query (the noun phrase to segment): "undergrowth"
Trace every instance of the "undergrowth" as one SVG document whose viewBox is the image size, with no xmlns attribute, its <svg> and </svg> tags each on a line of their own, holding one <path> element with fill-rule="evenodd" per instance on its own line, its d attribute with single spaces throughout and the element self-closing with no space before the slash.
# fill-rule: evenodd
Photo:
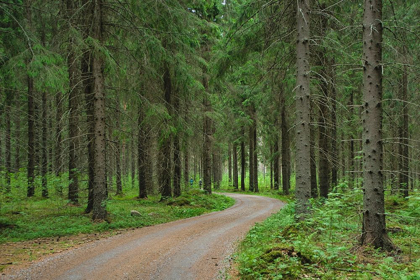
<svg viewBox="0 0 420 280">
<path fill-rule="evenodd" d="M 312 213 L 306 221 L 296 222 L 294 218 L 294 203 L 290 203 L 278 213 L 272 216 L 264 222 L 256 225 L 249 233 L 241 245 L 240 250 L 236 257 L 239 267 L 240 279 L 393 279 L 420 280 L 420 197 L 415 195 L 406 199 L 389 195 L 386 200 L 388 234 L 402 252 L 385 252 L 371 248 L 360 247 L 358 242 L 360 235 L 362 196 L 361 190 L 355 190 L 351 193 L 332 193 L 327 200 L 312 200 Z"/>
<path fill-rule="evenodd" d="M 41 198 L 38 192 L 35 197 L 27 198 L 25 188 L 17 186 L 13 188 L 11 193 L 6 194 L 0 192 L 0 244 L 11 241 L 24 241 L 38 238 L 73 235 L 81 233 L 89 233 L 109 231 L 124 228 L 136 228 L 158 224 L 199 215 L 204 213 L 226 209 L 234 204 L 234 200 L 223 195 L 207 195 L 197 189 L 184 192 L 182 196 L 164 201 L 160 201 L 160 196 L 151 196 L 147 199 L 137 199 L 136 195 L 137 189 L 124 188 L 125 195 L 115 196 L 111 192 L 107 201 L 107 208 L 110 217 L 106 222 L 96 223 L 92 222 L 90 213 L 85 215 L 86 199 L 81 192 L 81 205 L 71 205 L 60 192 L 61 186 L 51 185 L 50 198 Z M 130 216 L 131 209 L 140 212 L 139 216 Z"/>
</svg>

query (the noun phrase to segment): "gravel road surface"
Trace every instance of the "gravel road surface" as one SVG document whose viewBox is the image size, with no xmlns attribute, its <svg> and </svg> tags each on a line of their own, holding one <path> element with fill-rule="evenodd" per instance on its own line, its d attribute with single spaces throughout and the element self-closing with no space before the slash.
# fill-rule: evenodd
<svg viewBox="0 0 420 280">
<path fill-rule="evenodd" d="M 233 253 L 238 242 L 255 223 L 263 220 L 280 209 L 284 205 L 281 201 L 264 197 L 236 194 L 226 194 L 236 200 L 236 205 L 226 210 L 165 224 L 137 229 L 126 233 L 83 245 L 76 249 L 53 255 L 35 263 L 26 269 L 5 271 L 5 275 L 0 275 L 0 279 L 58 279 L 62 280 L 91 279 L 151 279 L 180 280 L 197 279 L 201 280 L 210 279 L 224 279 L 229 263 L 229 256 Z"/>
</svg>

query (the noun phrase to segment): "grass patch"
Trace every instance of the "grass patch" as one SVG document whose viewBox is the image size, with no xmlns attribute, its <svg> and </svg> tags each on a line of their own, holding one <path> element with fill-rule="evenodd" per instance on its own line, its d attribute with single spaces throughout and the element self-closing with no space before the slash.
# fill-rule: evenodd
<svg viewBox="0 0 420 280">
<path fill-rule="evenodd" d="M 406 199 L 390 196 L 386 198 L 388 233 L 395 244 L 401 249 L 401 253 L 393 252 L 389 253 L 371 248 L 360 247 L 358 243 L 361 227 L 361 219 L 360 210 L 362 206 L 362 195 L 361 190 L 355 190 L 351 193 L 337 193 L 331 194 L 328 200 L 313 200 L 312 216 L 303 222 L 296 222 L 294 218 L 294 203 L 289 203 L 279 212 L 253 228 L 244 240 L 236 257 L 238 264 L 240 279 L 405 279 L 416 280 L 420 279 L 420 229 L 419 224 L 420 212 L 420 199 L 418 195 Z"/>
<path fill-rule="evenodd" d="M 91 233 L 109 231 L 125 228 L 138 228 L 167 222 L 199 215 L 213 211 L 219 211 L 234 205 L 234 200 L 225 196 L 217 195 L 207 195 L 198 190 L 192 190 L 179 197 L 160 202 L 160 196 L 151 196 L 147 199 L 142 200 L 136 199 L 134 193 L 129 192 L 124 196 L 113 196 L 107 202 L 107 209 L 109 213 L 109 218 L 107 222 L 95 223 L 91 221 L 91 215 L 84 213 L 85 205 L 81 206 L 69 205 L 67 200 L 58 195 L 47 199 L 37 197 L 31 198 L 12 196 L 3 196 L 0 202 L 0 243 L 22 241 L 48 237 L 76 235 L 82 233 Z M 131 209 L 139 212 L 141 216 L 130 216 Z"/>
</svg>

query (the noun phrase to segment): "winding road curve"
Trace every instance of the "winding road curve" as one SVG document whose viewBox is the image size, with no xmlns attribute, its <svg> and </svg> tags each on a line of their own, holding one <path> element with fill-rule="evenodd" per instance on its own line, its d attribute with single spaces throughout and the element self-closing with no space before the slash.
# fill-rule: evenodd
<svg viewBox="0 0 420 280">
<path fill-rule="evenodd" d="M 76 249 L 57 254 L 35 263 L 26 269 L 6 272 L 0 279 L 72 279 L 154 279 L 177 280 L 198 279 L 202 280 L 224 278 L 225 272 L 229 265 L 229 256 L 233 253 L 238 240 L 242 239 L 246 233 L 255 223 L 263 220 L 280 209 L 284 204 L 279 200 L 263 197 L 238 194 L 226 194 L 236 200 L 236 205 L 226 210 L 155 226 L 142 228 L 109 238 L 90 243 Z"/>
</svg>

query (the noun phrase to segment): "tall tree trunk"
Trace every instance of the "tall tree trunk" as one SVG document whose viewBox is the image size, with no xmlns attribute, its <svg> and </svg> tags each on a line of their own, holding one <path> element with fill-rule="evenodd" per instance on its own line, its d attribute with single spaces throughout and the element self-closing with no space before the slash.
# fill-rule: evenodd
<svg viewBox="0 0 420 280">
<path fill-rule="evenodd" d="M 314 125 L 310 125 L 310 159 L 311 183 L 310 181 L 311 197 L 313 198 L 317 198 L 318 196 L 317 172 L 316 161 L 315 151 L 316 139 L 315 141 L 316 135 L 316 129 Z M 313 107 L 311 103 L 311 114 L 310 119 L 311 117 L 311 123 L 313 123 L 314 114 L 313 113 L 314 108 Z"/>
<path fill-rule="evenodd" d="M 147 155 L 146 150 L 148 142 L 146 138 L 145 123 L 144 124 L 145 115 L 144 111 L 143 104 L 139 104 L 138 115 L 138 155 L 138 172 L 139 194 L 139 199 L 147 198 L 146 171 L 146 162 L 147 164 L 146 157 Z"/>
<path fill-rule="evenodd" d="M 174 196 L 177 197 L 181 195 L 181 163 L 180 144 L 179 137 L 178 133 L 174 136 L 173 151 L 174 169 L 173 184 L 174 192 Z"/>
<path fill-rule="evenodd" d="M 49 116 L 48 119 L 48 127 L 49 131 L 48 140 L 48 173 L 53 174 L 54 174 L 54 165 L 53 167 L 54 161 L 54 154 L 53 147 L 54 139 L 55 135 L 54 135 L 53 114 L 54 102 L 52 98 L 49 98 L 48 107 Z"/>
<path fill-rule="evenodd" d="M 106 129 L 105 120 L 106 115 L 105 108 L 105 95 L 104 60 L 101 53 L 95 52 L 93 56 L 92 70 L 94 82 L 94 100 L 93 104 L 94 114 L 94 173 L 93 196 L 93 220 L 103 220 L 107 217 L 106 204 L 107 195 L 106 182 L 106 176 L 105 172 L 106 166 L 106 144 L 105 133 Z M 102 0 L 93 0 L 94 9 L 93 10 L 92 37 L 101 43 L 103 34 L 102 25 Z"/>
<path fill-rule="evenodd" d="M 330 144 L 327 126 L 329 121 L 328 88 L 328 84 L 326 80 L 322 79 L 321 82 L 322 99 L 320 100 L 318 121 L 319 127 L 318 141 L 319 145 L 319 166 L 318 170 L 319 188 L 319 192 L 321 197 L 328 198 L 328 195 L 330 187 L 330 164 L 329 160 L 330 156 Z M 320 52 L 319 56 L 321 56 L 320 67 L 325 66 L 325 59 L 322 54 L 324 52 Z M 326 78 L 326 71 L 321 71 L 322 75 Z"/>
<path fill-rule="evenodd" d="M 273 153 L 273 170 L 274 182 L 273 189 L 275 190 L 279 190 L 279 188 L 280 180 L 279 182 L 280 176 L 279 172 L 280 174 L 279 162 L 280 158 L 279 145 L 279 141 L 276 137 L 274 144 Z"/>
<path fill-rule="evenodd" d="M 133 190 L 135 186 L 136 164 L 135 163 L 136 159 L 135 147 L 134 132 L 131 137 L 131 142 L 130 140 L 131 146 L 130 160 L 131 162 L 131 186 Z"/>
<path fill-rule="evenodd" d="M 246 169 L 245 171 L 246 165 L 246 160 L 245 143 L 243 138 L 245 137 L 245 133 L 244 128 L 242 128 L 241 139 L 241 190 L 244 191 L 245 191 L 245 177 Z"/>
<path fill-rule="evenodd" d="M 232 184 L 232 152 L 231 145 L 232 144 L 228 143 L 228 186 L 230 187 Z"/>
<path fill-rule="evenodd" d="M 34 183 L 35 175 L 35 104 L 34 95 L 35 95 L 33 78 L 29 74 L 27 75 L 28 105 L 28 114 L 27 118 L 28 122 L 28 153 L 27 176 L 28 183 L 27 190 L 27 197 L 32 197 L 35 193 L 35 187 Z M 26 0 L 25 5 L 26 12 L 26 16 L 28 23 L 28 29 L 32 28 L 32 12 L 31 10 L 32 0 Z M 27 61 L 28 68 L 30 61 Z M 31 48 L 30 42 L 28 47 Z"/>
<path fill-rule="evenodd" d="M 48 155 L 47 144 L 48 146 L 47 139 L 47 112 L 48 108 L 47 103 L 47 93 L 44 91 L 42 94 L 42 142 L 41 146 L 42 152 L 41 168 L 42 182 L 42 197 L 47 198 L 49 194 L 48 191 L 47 177 L 48 167 Z"/>
<path fill-rule="evenodd" d="M 78 163 L 78 149 L 79 143 L 78 122 L 79 118 L 78 114 L 79 100 L 79 87 L 78 85 L 80 81 L 79 70 L 79 64 L 74 49 L 74 40 L 71 36 L 69 39 L 67 61 L 69 80 L 69 154 L 69 177 L 68 200 L 74 204 L 78 204 L 79 189 L 78 170 L 77 171 Z M 74 13 L 78 8 L 75 1 L 71 0 L 66 0 L 69 30 L 76 24 L 74 20 Z"/>
<path fill-rule="evenodd" d="M 21 105 L 19 97 L 17 101 L 16 99 L 17 114 L 15 114 L 15 140 L 16 138 L 15 145 L 15 172 L 19 172 L 20 168 L 21 168 L 20 155 L 20 151 L 21 125 Z"/>
<path fill-rule="evenodd" d="M 238 177 L 238 166 L 237 149 L 237 145 L 238 144 L 234 143 L 232 148 L 233 160 L 233 186 L 235 190 L 237 190 L 239 186 Z"/>
<path fill-rule="evenodd" d="M 254 165 L 253 163 L 254 170 L 253 174 L 254 178 L 254 192 L 259 192 L 258 175 L 258 165 L 259 167 L 258 160 L 258 154 L 257 149 L 258 145 L 257 140 L 257 123 L 256 116 L 255 107 L 252 109 L 254 109 L 253 113 L 254 115 L 253 134 L 253 139 L 254 147 L 253 145 L 254 151 L 253 150 L 254 159 L 253 157 Z"/>
<path fill-rule="evenodd" d="M 203 187 L 204 191 L 208 194 L 212 194 L 211 181 L 211 165 L 212 143 L 211 139 L 212 135 L 212 121 L 208 115 L 211 111 L 211 104 L 209 98 L 206 96 L 204 96 L 203 103 L 204 110 L 203 125 L 204 140 L 203 143 Z M 203 85 L 205 89 L 205 95 L 209 94 L 208 90 L 209 88 L 208 82 L 207 71 L 203 71 Z"/>
<path fill-rule="evenodd" d="M 185 190 L 188 190 L 189 188 L 189 183 L 190 175 L 189 168 L 190 170 L 189 154 L 188 141 L 185 137 L 184 139 L 185 143 L 184 152 L 184 184 Z"/>
<path fill-rule="evenodd" d="M 311 195 L 310 143 L 310 78 L 309 74 L 310 70 L 309 59 L 310 19 L 310 7 L 309 0 L 297 0 L 297 28 L 298 32 L 296 49 L 297 55 L 296 104 L 296 168 L 296 214 L 301 220 L 308 211 L 309 205 L 309 199 Z"/>
<path fill-rule="evenodd" d="M 12 171 L 11 148 L 11 115 L 12 99 L 13 97 L 12 92 L 8 91 L 6 93 L 5 115 L 5 127 L 6 125 L 5 144 L 6 172 L 6 191 L 8 194 L 11 190 L 11 175 Z"/>
<path fill-rule="evenodd" d="M 27 196 L 30 197 L 34 196 L 35 192 L 35 187 L 34 183 L 35 175 L 35 123 L 34 121 L 35 117 L 34 94 L 34 88 L 33 79 L 29 76 L 27 77 L 28 87 L 28 156 L 27 173 L 28 185 L 27 192 Z"/>
<path fill-rule="evenodd" d="M 400 136 L 399 147 L 400 153 L 399 179 L 399 183 L 400 193 L 405 197 L 409 197 L 409 158 L 408 139 L 409 135 L 408 122 L 408 101 L 407 97 L 408 87 L 408 76 L 407 65 L 404 65 L 403 68 L 401 88 L 401 99 L 403 103 L 403 115 L 402 126 L 400 126 Z"/>
<path fill-rule="evenodd" d="M 161 162 L 161 169 L 160 182 L 162 190 L 161 189 L 162 200 L 172 196 L 171 179 L 171 139 L 168 132 L 161 136 L 160 142 L 161 142 L 160 152 Z M 165 62 L 164 69 L 164 77 L 163 75 L 164 83 L 164 96 L 167 109 L 169 116 L 171 114 L 172 83 L 170 69 L 168 63 L 169 62 Z M 169 124 L 165 119 L 164 127 L 165 131 L 169 129 Z"/>
<path fill-rule="evenodd" d="M 282 170 L 282 175 L 283 195 L 289 195 L 290 188 L 290 184 L 291 168 L 290 161 L 291 157 L 290 152 L 290 139 L 289 128 L 287 118 L 285 93 L 282 88 L 281 95 L 281 158 L 282 162 L 281 166 Z"/>
<path fill-rule="evenodd" d="M 173 182 L 174 196 L 177 197 L 181 195 L 181 178 L 182 174 L 181 161 L 180 134 L 178 129 L 173 136 L 173 155 L 174 169 Z M 172 120 L 176 123 L 172 124 L 176 127 L 178 126 L 179 118 L 180 106 L 180 102 L 179 98 L 180 98 L 178 89 L 174 91 L 175 95 L 173 99 Z"/>
<path fill-rule="evenodd" d="M 58 178 L 61 175 L 62 171 L 63 164 L 62 163 L 62 150 L 61 146 L 62 138 L 62 114 L 63 116 L 62 107 L 63 109 L 61 94 L 57 93 L 55 97 L 56 115 L 56 120 L 55 141 L 55 174 Z M 59 191 L 62 192 L 61 188 Z"/>
<path fill-rule="evenodd" d="M 338 182 L 338 176 L 339 156 L 337 144 L 337 117 L 336 119 L 337 112 L 336 91 L 335 70 L 334 68 L 335 60 L 336 59 L 332 58 L 329 64 L 331 76 L 330 92 L 331 108 L 331 151 L 330 155 L 331 159 L 331 183 L 333 188 L 337 186 Z"/>
<path fill-rule="evenodd" d="M 361 241 L 362 245 L 372 245 L 376 248 L 382 248 L 388 250 L 395 248 L 387 234 L 385 218 L 384 192 L 382 167 L 383 161 L 382 132 L 381 134 L 382 124 L 382 58 L 382 0 L 365 0 L 364 5 L 363 28 L 363 62 L 364 66 L 363 85 L 362 119 L 363 127 L 363 159 L 364 163 L 363 172 L 364 188 L 363 211 L 363 223 Z"/>
<path fill-rule="evenodd" d="M 248 139 L 249 143 L 249 155 L 248 153 L 249 159 L 249 167 L 248 165 L 249 171 L 249 191 L 253 192 L 254 190 L 254 184 L 255 180 L 254 179 L 254 138 L 253 127 L 252 124 L 249 128 L 249 135 Z"/>
<path fill-rule="evenodd" d="M 81 75 L 83 82 L 83 88 L 85 96 L 86 110 L 86 118 L 88 126 L 86 136 L 87 134 L 88 172 L 88 199 L 87 206 L 84 213 L 90 213 L 93 209 L 94 194 L 95 160 L 94 138 L 95 134 L 94 102 L 94 88 L 93 65 L 93 52 L 91 48 L 84 50 L 81 66 Z M 90 22 L 92 22 L 93 10 L 94 4 L 89 0 L 83 0 L 84 14 L 86 28 L 83 35 L 84 39 L 88 38 L 90 35 Z"/>
<path fill-rule="evenodd" d="M 123 195 L 122 182 L 122 176 L 121 157 L 121 153 L 122 155 L 121 149 L 122 151 L 120 140 L 118 139 L 116 139 L 116 150 L 115 154 L 116 168 L 116 195 Z"/>
</svg>

